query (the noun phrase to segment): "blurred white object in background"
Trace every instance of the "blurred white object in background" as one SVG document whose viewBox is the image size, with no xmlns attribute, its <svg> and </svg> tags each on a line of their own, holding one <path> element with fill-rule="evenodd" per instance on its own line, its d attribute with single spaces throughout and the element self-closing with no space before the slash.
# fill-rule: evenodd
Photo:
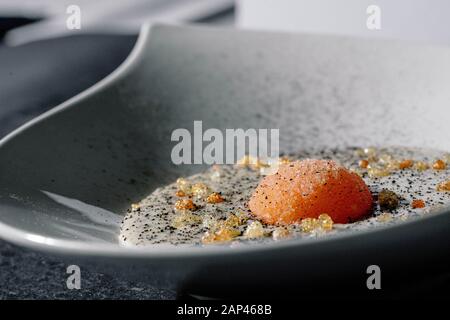
<svg viewBox="0 0 450 320">
<path fill-rule="evenodd" d="M 445 44 L 450 45 L 450 0 L 445 0 L 237 0 L 237 15 L 236 20 L 237 26 L 244 28 L 285 31 L 296 31 L 326 34 L 333 34 L 402 39 L 437 44 Z M 366 22 L 369 15 L 366 11 L 371 4 L 379 7 L 381 11 L 381 30 L 368 30 Z"/>
<path fill-rule="evenodd" d="M 234 7 L 234 0 L 19 0 L 0 0 L 0 16 L 18 16 L 44 19 L 38 22 L 11 30 L 5 37 L 5 42 L 9 45 L 17 45 L 32 41 L 74 33 L 86 32 L 93 33 L 137 33 L 144 22 L 187 22 L 200 20 Z M 73 5 L 79 6 L 81 13 L 81 30 L 71 30 L 67 28 L 66 21 L 69 16 L 66 12 L 66 8 Z"/>
</svg>

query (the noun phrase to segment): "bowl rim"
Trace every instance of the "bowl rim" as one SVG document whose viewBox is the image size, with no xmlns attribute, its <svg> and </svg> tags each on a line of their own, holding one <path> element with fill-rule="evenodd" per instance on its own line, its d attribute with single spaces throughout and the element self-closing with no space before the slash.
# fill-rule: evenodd
<svg viewBox="0 0 450 320">
<path fill-rule="evenodd" d="M 388 232 L 394 232 L 402 228 L 409 228 L 414 230 L 425 221 L 440 220 L 450 213 L 448 208 L 442 208 L 421 217 L 414 217 L 408 220 L 395 223 L 366 230 L 358 230 L 321 237 L 302 238 L 294 237 L 281 241 L 273 241 L 261 243 L 244 244 L 232 247 L 229 243 L 214 245 L 193 245 L 179 246 L 167 244 L 160 244 L 145 246 L 126 246 L 118 244 L 87 242 L 59 239 L 31 233 L 8 225 L 0 221 L 0 238 L 8 242 L 24 247 L 51 254 L 92 257 L 104 257 L 145 259 L 149 258 L 169 260 L 174 260 L 182 258 L 207 258 L 240 254 L 259 253 L 266 253 L 281 249 L 302 248 L 306 246 L 322 246 L 351 239 L 356 243 L 361 243 L 358 239 Z"/>
</svg>

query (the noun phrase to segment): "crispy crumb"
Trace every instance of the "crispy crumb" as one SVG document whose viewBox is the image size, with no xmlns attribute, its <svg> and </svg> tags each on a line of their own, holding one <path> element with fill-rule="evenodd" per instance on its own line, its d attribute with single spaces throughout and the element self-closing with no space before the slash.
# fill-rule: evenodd
<svg viewBox="0 0 450 320">
<path fill-rule="evenodd" d="M 233 214 L 236 215 L 240 220 L 242 224 L 243 224 L 249 220 L 249 214 L 245 212 L 241 211 L 237 211 L 237 212 Z"/>
<path fill-rule="evenodd" d="M 286 238 L 290 236 L 290 232 L 287 228 L 283 227 L 277 227 L 272 233 L 272 237 L 274 240 L 278 240 Z"/>
<path fill-rule="evenodd" d="M 413 209 L 420 208 L 424 208 L 425 206 L 425 202 L 423 200 L 419 199 L 415 199 L 411 202 L 411 206 Z"/>
<path fill-rule="evenodd" d="M 327 214 L 325 213 L 320 215 L 319 216 L 317 220 L 318 220 L 318 227 L 326 231 L 332 230 L 333 226 L 333 221 L 331 217 Z"/>
<path fill-rule="evenodd" d="M 267 163 L 261 160 L 257 157 L 249 156 L 251 155 L 247 155 L 245 156 L 237 162 L 237 165 L 243 167 L 249 167 L 253 169 L 256 169 L 267 168 L 271 166 Z"/>
<path fill-rule="evenodd" d="M 140 211 L 140 207 L 139 203 L 134 203 L 132 204 L 131 205 L 131 210 L 134 211 Z"/>
<path fill-rule="evenodd" d="M 416 163 L 415 161 L 414 168 L 419 171 L 423 171 L 428 170 L 430 166 L 425 162 L 423 161 L 417 161 Z"/>
<path fill-rule="evenodd" d="M 202 218 L 199 216 L 195 214 L 185 211 L 184 211 L 177 215 L 176 215 L 172 221 L 171 226 L 178 229 L 188 225 L 200 224 L 202 222 Z"/>
<path fill-rule="evenodd" d="M 194 183 L 196 184 L 192 185 L 191 190 L 192 193 L 195 198 L 200 199 L 204 198 L 208 195 L 209 191 L 209 188 L 203 183 Z"/>
<path fill-rule="evenodd" d="M 406 159 L 402 161 L 399 164 L 399 169 L 404 169 L 411 168 L 413 166 L 414 162 L 414 161 L 410 159 Z"/>
<path fill-rule="evenodd" d="M 377 178 L 389 176 L 390 174 L 389 170 L 381 168 L 369 168 L 368 171 L 369 177 L 373 178 Z"/>
<path fill-rule="evenodd" d="M 327 214 L 320 214 L 317 219 L 315 218 L 306 218 L 301 220 L 300 227 L 302 231 L 306 233 L 310 233 L 317 230 L 329 231 L 333 229 L 333 225 L 334 223 L 331 217 Z"/>
<path fill-rule="evenodd" d="M 401 169 L 401 161 L 400 161 L 396 159 L 391 159 L 385 163 L 385 170 L 391 173 L 391 172 L 396 171 L 400 169 Z"/>
<path fill-rule="evenodd" d="M 224 226 L 225 225 L 229 227 L 237 227 L 243 224 L 246 220 L 242 217 L 240 217 L 234 214 L 230 214 L 224 222 Z"/>
<path fill-rule="evenodd" d="M 287 164 L 291 162 L 291 161 L 292 160 L 287 157 L 281 157 L 278 159 L 278 163 L 279 165 L 286 164 Z"/>
<path fill-rule="evenodd" d="M 381 190 L 378 196 L 378 202 L 379 204 L 381 209 L 392 210 L 396 209 L 399 205 L 399 199 L 397 195 L 397 194 L 392 191 L 386 189 L 382 189 L 384 190 Z"/>
<path fill-rule="evenodd" d="M 190 194 L 191 192 L 191 186 L 189 182 L 185 179 L 183 178 L 179 178 L 178 180 L 177 178 L 176 184 L 179 190 L 183 191 L 186 194 Z"/>
<path fill-rule="evenodd" d="M 369 148 L 364 148 L 364 154 L 367 156 L 372 158 L 376 156 L 377 151 L 376 148 L 372 147 L 367 147 Z"/>
<path fill-rule="evenodd" d="M 367 169 L 369 165 L 369 161 L 365 159 L 361 160 L 360 160 L 358 164 L 360 168 L 365 169 Z"/>
<path fill-rule="evenodd" d="M 244 237 L 247 238 L 251 239 L 258 238 L 265 236 L 265 232 L 263 227 L 261 223 L 258 221 L 252 221 L 247 227 L 244 233 Z"/>
<path fill-rule="evenodd" d="M 232 240 L 240 235 L 240 234 L 239 230 L 232 228 L 224 226 L 221 226 L 221 227 L 214 231 L 209 231 L 204 234 L 202 238 L 202 243 L 207 244 L 209 244 L 219 242 L 227 242 Z"/>
<path fill-rule="evenodd" d="M 180 190 L 179 189 L 176 193 L 176 196 L 179 197 L 185 197 L 186 195 L 186 193 L 184 191 Z"/>
<path fill-rule="evenodd" d="M 393 161 L 394 159 L 392 155 L 385 153 L 384 153 L 380 155 L 378 160 L 380 160 L 378 161 L 384 164 L 388 164 L 388 163 Z"/>
<path fill-rule="evenodd" d="M 189 210 L 193 211 L 197 209 L 196 205 L 195 205 L 191 199 L 182 199 L 175 202 L 175 209 L 180 210 Z"/>
<path fill-rule="evenodd" d="M 220 193 L 214 192 L 208 196 L 206 200 L 207 202 L 212 204 L 217 203 L 223 202 L 224 200 Z"/>
<path fill-rule="evenodd" d="M 438 170 L 445 170 L 447 165 L 446 164 L 443 160 L 439 159 L 435 161 L 433 165 L 433 169 Z"/>
<path fill-rule="evenodd" d="M 437 191 L 444 192 L 449 192 L 450 190 L 450 180 L 449 180 L 447 181 L 446 181 L 439 183 L 437 187 Z"/>
<path fill-rule="evenodd" d="M 249 155 L 245 155 L 244 157 L 237 161 L 237 165 L 240 166 L 244 167 L 249 166 L 256 163 L 257 159 L 256 158 Z"/>
<path fill-rule="evenodd" d="M 315 218 L 306 218 L 301 220 L 300 227 L 302 232 L 309 233 L 313 231 L 316 227 L 317 223 Z"/>
<path fill-rule="evenodd" d="M 259 159 L 257 159 L 256 162 L 253 167 L 256 169 L 267 168 L 271 167 L 270 166 L 269 164 Z"/>
</svg>

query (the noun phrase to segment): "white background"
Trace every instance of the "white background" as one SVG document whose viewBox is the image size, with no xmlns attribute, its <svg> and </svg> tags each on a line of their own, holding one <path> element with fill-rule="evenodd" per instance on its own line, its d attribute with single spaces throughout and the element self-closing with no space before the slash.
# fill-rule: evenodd
<svg viewBox="0 0 450 320">
<path fill-rule="evenodd" d="M 368 37 L 379 37 L 412 40 L 430 43 L 450 45 L 450 0 L 317 0 L 238 0 L 237 25 L 244 28 L 272 30 L 296 31 L 333 34 L 354 35 Z M 381 30 L 368 30 L 366 26 L 367 15 L 366 10 L 369 5 L 378 5 L 381 9 Z"/>
</svg>

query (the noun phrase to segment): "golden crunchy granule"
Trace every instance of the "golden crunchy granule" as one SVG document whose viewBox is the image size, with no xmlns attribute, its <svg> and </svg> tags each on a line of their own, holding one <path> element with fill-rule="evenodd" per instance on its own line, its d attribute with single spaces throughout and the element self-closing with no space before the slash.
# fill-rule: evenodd
<svg viewBox="0 0 450 320">
<path fill-rule="evenodd" d="M 249 239 L 253 239 L 263 237 L 265 236 L 265 232 L 263 227 L 261 223 L 258 221 L 252 221 L 247 227 L 244 233 L 244 237 Z"/>
<path fill-rule="evenodd" d="M 214 232 L 213 232 L 207 231 L 209 232 L 205 232 L 201 239 L 202 243 L 205 244 L 209 244 L 215 242 L 215 240 L 216 236 L 215 236 Z"/>
<path fill-rule="evenodd" d="M 377 178 L 389 176 L 390 175 L 390 171 L 386 169 L 382 168 L 369 168 L 368 171 L 369 177 L 373 178 Z"/>
<path fill-rule="evenodd" d="M 360 158 L 364 158 L 368 160 L 369 162 L 373 162 L 378 161 L 378 151 L 376 148 L 372 147 L 369 147 L 365 148 L 360 148 L 355 150 L 355 156 L 359 157 Z"/>
<path fill-rule="evenodd" d="M 249 214 L 243 211 L 238 211 L 233 214 L 235 215 L 240 219 L 240 223 L 242 224 L 246 223 L 249 219 L 250 218 Z"/>
<path fill-rule="evenodd" d="M 176 183 L 178 190 L 182 191 L 187 195 L 191 193 L 191 186 L 189 182 L 185 179 L 184 178 L 180 178 L 178 179 L 177 179 Z"/>
<path fill-rule="evenodd" d="M 202 236 L 201 240 L 203 244 L 210 244 L 216 241 L 216 237 L 214 233 L 207 231 L 209 232 L 204 232 L 206 233 Z"/>
<path fill-rule="evenodd" d="M 444 192 L 449 192 L 450 190 L 450 180 L 449 180 L 447 181 L 446 181 L 439 183 L 437 187 L 437 191 Z"/>
<path fill-rule="evenodd" d="M 184 178 L 181 177 L 177 179 L 176 182 L 176 183 L 178 187 L 188 184 L 188 181 Z"/>
<path fill-rule="evenodd" d="M 178 229 L 188 225 L 192 225 L 199 224 L 202 222 L 202 218 L 199 216 L 190 212 L 186 211 L 182 211 L 181 213 L 177 214 L 174 218 L 171 223 L 171 226 Z"/>
<path fill-rule="evenodd" d="M 399 164 L 399 169 L 404 169 L 411 168 L 413 166 L 414 162 L 413 160 L 409 159 L 404 159 L 406 160 L 402 160 Z"/>
<path fill-rule="evenodd" d="M 423 161 L 416 161 L 414 165 L 414 169 L 416 169 L 418 171 L 423 171 L 428 170 L 430 166 L 425 162 Z"/>
<path fill-rule="evenodd" d="M 367 169 L 369 165 L 369 161 L 365 159 L 361 160 L 360 160 L 358 164 L 360 168 L 365 169 Z"/>
<path fill-rule="evenodd" d="M 207 244 L 215 243 L 220 242 L 225 242 L 230 241 L 239 236 L 240 235 L 240 231 L 236 229 L 224 226 L 220 226 L 217 230 L 211 231 L 206 232 L 203 236 L 202 239 L 202 243 Z"/>
<path fill-rule="evenodd" d="M 203 183 L 196 183 L 192 185 L 191 190 L 192 193 L 195 198 L 200 199 L 204 198 L 208 195 L 209 191 L 209 188 Z"/>
<path fill-rule="evenodd" d="M 378 160 L 378 153 L 377 149 L 373 147 L 369 147 L 364 149 L 364 154 L 368 161 L 371 162 L 377 162 Z"/>
<path fill-rule="evenodd" d="M 314 218 L 306 218 L 301 220 L 300 227 L 302 231 L 302 232 L 309 233 L 313 231 L 316 227 L 316 219 Z"/>
<path fill-rule="evenodd" d="M 267 168 L 271 166 L 267 163 L 259 159 L 259 158 L 248 155 L 247 155 L 242 158 L 243 159 L 238 160 L 237 165 L 243 167 L 251 167 L 252 169 L 256 169 Z"/>
<path fill-rule="evenodd" d="M 447 166 L 447 165 L 443 160 L 440 159 L 436 160 L 433 164 L 433 169 L 438 170 L 445 170 Z"/>
<path fill-rule="evenodd" d="M 236 228 L 243 224 L 245 221 L 244 216 L 238 216 L 234 214 L 230 214 L 226 220 L 219 221 L 215 219 L 211 216 L 208 216 L 203 219 L 203 225 L 211 230 L 207 231 L 202 238 L 202 242 L 206 244 L 208 243 L 219 242 L 231 241 L 236 237 L 240 235 L 240 231 Z"/>
<path fill-rule="evenodd" d="M 380 163 L 387 164 L 393 161 L 394 159 L 392 155 L 384 153 L 380 155 L 378 160 L 379 160 Z"/>
<path fill-rule="evenodd" d="M 207 202 L 212 204 L 217 203 L 223 202 L 224 200 L 224 199 L 220 193 L 214 192 L 208 196 L 206 200 Z"/>
<path fill-rule="evenodd" d="M 376 156 L 377 152 L 376 148 L 372 147 L 367 147 L 369 148 L 364 148 L 364 154 L 367 156 L 372 157 Z"/>
<path fill-rule="evenodd" d="M 319 229 L 326 231 L 329 231 L 333 229 L 333 225 L 334 223 L 331 217 L 327 214 L 321 214 L 317 219 L 315 218 L 306 218 L 301 221 L 300 226 L 302 232 L 309 233 L 315 231 Z"/>
<path fill-rule="evenodd" d="M 399 203 L 399 199 L 397 195 L 397 194 L 392 191 L 385 189 L 384 189 L 379 192 L 378 197 L 378 202 L 380 206 L 381 209 L 392 210 L 396 209 L 398 207 Z"/>
<path fill-rule="evenodd" d="M 269 164 L 265 162 L 260 160 L 261 159 L 257 159 L 255 165 L 254 163 L 253 168 L 258 169 L 265 168 L 269 168 L 270 166 Z"/>
<path fill-rule="evenodd" d="M 382 213 L 376 217 L 379 222 L 388 222 L 392 220 L 393 218 L 392 214 L 388 212 L 384 212 Z"/>
<path fill-rule="evenodd" d="M 284 157 L 280 157 L 278 160 L 278 164 L 280 165 L 289 163 L 292 161 L 287 157 L 283 156 Z"/>
<path fill-rule="evenodd" d="M 385 169 L 389 171 L 390 172 L 396 171 L 401 169 L 401 162 L 398 160 L 394 159 L 386 163 Z"/>
<path fill-rule="evenodd" d="M 191 199 L 182 199 L 175 202 L 175 209 L 180 210 L 189 210 L 193 211 L 197 209 L 196 205 L 194 203 Z"/>
<path fill-rule="evenodd" d="M 180 190 L 179 189 L 176 193 L 176 196 L 179 197 L 185 197 L 186 195 L 186 193 L 184 191 Z"/>
<path fill-rule="evenodd" d="M 425 206 L 425 202 L 423 200 L 419 199 L 415 199 L 411 202 L 411 206 L 413 209 L 420 208 L 424 208 Z"/>
<path fill-rule="evenodd" d="M 234 214 L 230 214 L 226 219 L 224 222 L 224 225 L 230 227 L 237 227 L 245 223 L 246 220 L 242 217 L 238 217 L 238 216 Z"/>
<path fill-rule="evenodd" d="M 256 163 L 257 159 L 256 158 L 249 155 L 245 155 L 244 157 L 237 161 L 237 165 L 242 166 L 244 167 L 249 166 Z"/>
<path fill-rule="evenodd" d="M 131 210 L 134 211 L 140 211 L 141 208 L 139 203 L 132 203 L 131 206 Z"/>
<path fill-rule="evenodd" d="M 318 226 L 324 230 L 327 231 L 332 230 L 333 226 L 333 221 L 331 217 L 327 214 L 320 214 L 318 218 Z"/>
<path fill-rule="evenodd" d="M 277 227 L 272 233 L 272 237 L 274 240 L 278 240 L 286 238 L 290 236 L 290 232 L 287 228 L 283 227 Z"/>
</svg>

